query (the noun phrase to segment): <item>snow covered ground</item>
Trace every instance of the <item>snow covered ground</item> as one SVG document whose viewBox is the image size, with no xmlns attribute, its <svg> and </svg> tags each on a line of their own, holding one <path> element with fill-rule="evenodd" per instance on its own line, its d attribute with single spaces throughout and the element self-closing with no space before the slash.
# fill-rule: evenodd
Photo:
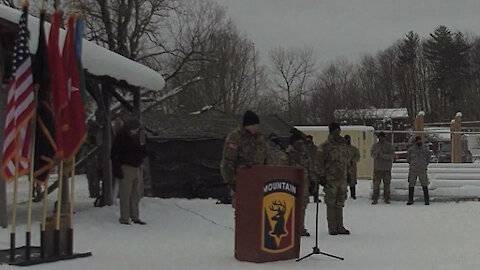
<svg viewBox="0 0 480 270">
<path fill-rule="evenodd" d="M 411 206 L 406 206 L 405 202 L 395 201 L 390 205 L 380 204 L 372 207 L 368 198 L 370 191 L 370 181 L 360 181 L 358 188 L 359 199 L 348 200 L 345 212 L 345 224 L 353 234 L 349 236 L 331 236 L 327 234 L 324 203 L 320 205 L 319 244 L 321 251 L 344 257 L 345 262 L 320 255 L 316 255 L 298 263 L 294 260 L 260 264 L 235 261 L 233 254 L 234 238 L 232 209 L 230 205 L 217 205 L 214 200 L 196 200 L 144 198 L 141 204 L 142 218 L 149 223 L 145 226 L 136 225 L 128 226 L 118 224 L 118 206 L 95 208 L 88 196 L 86 178 L 80 178 L 77 185 L 78 191 L 75 221 L 75 250 L 79 252 L 92 251 L 93 257 L 30 267 L 30 269 L 117 270 L 137 269 L 141 270 L 158 269 L 209 269 L 327 269 L 350 270 L 354 269 L 383 270 L 393 269 L 406 270 L 445 270 L 460 269 L 469 270 L 480 269 L 480 202 L 436 203 L 426 207 L 420 201 Z M 24 245 L 23 235 L 25 221 L 26 205 L 19 205 L 18 245 Z M 307 226 L 311 233 L 315 230 L 315 206 L 312 202 L 307 211 Z M 309 253 L 315 242 L 315 237 L 302 238 L 301 255 Z M 10 229 L 0 229 L 0 249 L 8 249 Z M 40 204 L 35 204 L 34 244 L 38 244 L 38 232 Z M 22 181 L 20 201 L 25 200 L 26 183 Z M 1 265 L 0 269 L 19 269 L 11 266 Z M 54 200 L 55 195 L 51 195 L 50 202 Z"/>
</svg>

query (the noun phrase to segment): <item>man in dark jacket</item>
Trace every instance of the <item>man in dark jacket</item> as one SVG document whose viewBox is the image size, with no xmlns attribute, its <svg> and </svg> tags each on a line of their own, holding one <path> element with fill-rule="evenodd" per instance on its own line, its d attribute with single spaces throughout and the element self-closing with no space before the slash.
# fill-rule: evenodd
<svg viewBox="0 0 480 270">
<path fill-rule="evenodd" d="M 111 155 L 113 171 L 114 176 L 120 180 L 119 194 L 120 200 L 120 224 L 130 224 L 130 221 L 137 224 L 146 225 L 139 217 L 139 203 L 143 193 L 141 189 L 143 180 L 142 176 L 141 165 L 144 159 L 147 155 L 147 151 L 145 145 L 140 136 L 142 128 L 139 119 L 128 119 L 123 126 L 118 132 L 115 138 L 112 146 Z"/>
</svg>

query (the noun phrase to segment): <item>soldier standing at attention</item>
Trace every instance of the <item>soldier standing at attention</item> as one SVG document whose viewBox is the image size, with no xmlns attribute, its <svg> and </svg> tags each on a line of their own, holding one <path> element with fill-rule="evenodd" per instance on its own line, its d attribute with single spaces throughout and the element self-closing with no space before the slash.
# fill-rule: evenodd
<svg viewBox="0 0 480 270">
<path fill-rule="evenodd" d="M 261 165 L 266 164 L 267 156 L 267 145 L 263 136 L 259 131 L 259 127 L 260 121 L 258 115 L 251 111 L 246 111 L 243 117 L 242 126 L 235 129 L 227 136 L 223 150 L 223 155 L 220 167 L 221 173 L 225 182 L 229 184 L 231 188 L 232 203 L 232 207 L 235 207 L 235 200 L 234 196 L 235 186 L 235 177 L 238 170 L 249 168 L 257 164 Z"/>
<path fill-rule="evenodd" d="M 305 223 L 306 209 L 308 205 L 309 201 L 309 187 L 310 185 L 309 180 L 310 174 L 314 173 L 313 163 L 308 154 L 302 135 L 298 133 L 293 133 L 290 138 L 290 144 L 286 151 L 288 155 L 288 165 L 304 169 L 304 187 L 303 192 L 302 217 L 302 229 L 301 236 L 311 236 L 305 227 Z"/>
<path fill-rule="evenodd" d="M 407 161 L 409 164 L 409 172 L 408 176 L 409 188 L 409 195 L 407 205 L 413 205 L 414 188 L 418 177 L 423 189 L 425 205 L 429 205 L 428 181 L 427 170 L 431 155 L 430 151 L 427 146 L 424 146 L 421 137 L 417 136 L 415 139 L 415 145 L 410 147 L 407 153 Z"/>
<path fill-rule="evenodd" d="M 347 178 L 350 189 L 351 198 L 356 199 L 356 195 L 357 175 L 357 163 L 360 159 L 360 154 L 359 150 L 355 146 L 351 145 L 351 136 L 347 135 L 343 138 L 345 138 L 347 146 L 349 158 L 349 168 Z"/>
<path fill-rule="evenodd" d="M 332 235 L 343 234 L 347 235 L 351 233 L 343 226 L 343 210 L 347 193 L 347 176 L 349 160 L 348 159 L 348 152 L 345 140 L 340 134 L 341 130 L 339 123 L 331 123 L 329 126 L 329 136 L 327 141 L 318 148 L 318 170 L 320 179 L 320 183 L 324 186 L 325 198 L 325 202 L 327 206 L 327 218 L 329 233 Z"/>
<path fill-rule="evenodd" d="M 378 202 L 380 188 L 380 184 L 383 178 L 384 190 L 383 194 L 385 203 L 390 205 L 390 193 L 391 173 L 394 157 L 395 156 L 394 147 L 386 139 L 385 133 L 381 132 L 378 135 L 379 141 L 373 145 L 371 151 L 371 155 L 374 160 L 373 192 L 372 200 L 372 204 L 376 205 Z"/>
</svg>

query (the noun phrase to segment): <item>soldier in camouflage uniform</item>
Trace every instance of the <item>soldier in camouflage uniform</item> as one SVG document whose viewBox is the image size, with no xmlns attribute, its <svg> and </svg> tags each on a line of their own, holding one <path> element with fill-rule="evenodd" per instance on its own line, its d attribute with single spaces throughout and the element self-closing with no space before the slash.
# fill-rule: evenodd
<svg viewBox="0 0 480 270">
<path fill-rule="evenodd" d="M 306 146 L 309 157 L 312 162 L 313 166 L 315 166 L 317 158 L 318 147 L 314 144 L 313 140 L 313 136 L 309 135 L 307 135 L 305 139 Z M 309 194 L 314 197 L 314 199 L 315 203 L 318 198 L 319 200 L 318 194 L 315 194 L 316 190 L 316 185 L 314 184 L 318 181 L 316 173 L 312 173 L 310 174 L 309 175 L 309 183 L 310 187 Z M 316 168 L 311 169 L 316 172 Z"/>
<path fill-rule="evenodd" d="M 257 164 L 266 164 L 267 154 L 267 145 L 263 135 L 259 133 L 259 118 L 253 111 L 246 111 L 243 117 L 242 126 L 234 130 L 228 135 L 223 148 L 223 155 L 220 167 L 221 173 L 225 182 L 229 184 L 231 188 L 232 206 L 235 207 L 234 199 L 235 183 L 235 177 L 238 170 L 245 169 Z"/>
<path fill-rule="evenodd" d="M 427 172 L 429 162 L 430 162 L 431 153 L 427 146 L 423 145 L 422 138 L 418 136 L 415 139 L 415 145 L 410 147 L 407 153 L 407 161 L 409 164 L 409 172 L 408 176 L 409 188 L 409 195 L 407 205 L 413 205 L 414 189 L 418 177 L 423 189 L 425 205 L 429 205 L 429 201 L 428 184 L 429 184 Z"/>
<path fill-rule="evenodd" d="M 331 123 L 329 126 L 329 130 L 330 134 L 327 141 L 318 148 L 318 161 L 317 168 L 319 175 L 320 183 L 324 186 L 325 198 L 325 202 L 327 206 L 327 219 L 329 232 L 331 235 L 344 234 L 350 234 L 349 230 L 345 229 L 343 222 L 343 207 L 344 207 L 347 194 L 347 176 L 349 160 L 348 159 L 348 152 L 345 140 L 340 134 L 341 131 L 339 123 Z"/>
<path fill-rule="evenodd" d="M 347 178 L 348 185 L 350 186 L 350 190 L 351 198 L 356 199 L 356 195 L 357 175 L 357 163 L 360 159 L 360 154 L 359 150 L 355 146 L 351 145 L 351 136 L 347 135 L 343 138 L 345 138 L 347 145 L 348 152 L 349 158 L 349 168 Z"/>
<path fill-rule="evenodd" d="M 376 205 L 378 201 L 380 189 L 380 184 L 383 178 L 384 191 L 383 195 L 384 197 L 384 201 L 386 204 L 390 204 L 390 194 L 391 174 L 392 166 L 395 155 L 394 151 L 394 147 L 387 141 L 385 133 L 381 132 L 378 135 L 378 142 L 374 144 L 371 150 L 371 156 L 374 160 L 373 190 L 372 200 L 372 204 Z"/>
<path fill-rule="evenodd" d="M 285 165 L 287 162 L 288 157 L 281 145 L 280 143 L 280 139 L 278 137 L 275 133 L 271 133 L 269 136 L 268 140 L 267 151 L 267 164 L 269 165 L 276 166 Z"/>
<path fill-rule="evenodd" d="M 304 225 L 305 221 L 306 209 L 308 205 L 309 201 L 309 188 L 310 184 L 308 180 L 309 180 L 310 175 L 314 173 L 313 163 L 309 156 L 302 136 L 298 133 L 293 133 L 290 138 L 290 144 L 286 151 L 288 155 L 288 166 L 292 166 L 302 168 L 304 171 L 304 185 L 303 194 L 302 217 L 302 236 L 310 236 Z"/>
</svg>

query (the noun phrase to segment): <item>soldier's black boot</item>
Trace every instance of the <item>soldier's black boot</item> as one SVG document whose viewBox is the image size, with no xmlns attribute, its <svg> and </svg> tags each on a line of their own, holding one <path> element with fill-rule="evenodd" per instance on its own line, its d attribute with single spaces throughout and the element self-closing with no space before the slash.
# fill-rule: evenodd
<svg viewBox="0 0 480 270">
<path fill-rule="evenodd" d="M 336 210 L 335 208 L 327 206 L 327 219 L 329 234 L 332 235 L 337 235 L 338 233 L 337 227 Z"/>
<path fill-rule="evenodd" d="M 356 187 L 354 186 L 350 186 L 350 190 L 351 196 L 352 199 L 356 199 Z"/>
<path fill-rule="evenodd" d="M 413 202 L 414 192 L 414 187 L 409 187 L 409 192 L 407 205 L 411 205 L 415 202 Z"/>
<path fill-rule="evenodd" d="M 421 187 L 423 188 L 424 197 L 425 205 L 429 205 L 429 196 L 428 187 L 426 186 Z"/>
<path fill-rule="evenodd" d="M 350 233 L 350 231 L 345 228 L 343 224 L 343 207 L 339 207 L 335 209 L 336 211 L 337 226 L 337 230 L 338 234 L 347 235 L 351 234 Z"/>
</svg>

